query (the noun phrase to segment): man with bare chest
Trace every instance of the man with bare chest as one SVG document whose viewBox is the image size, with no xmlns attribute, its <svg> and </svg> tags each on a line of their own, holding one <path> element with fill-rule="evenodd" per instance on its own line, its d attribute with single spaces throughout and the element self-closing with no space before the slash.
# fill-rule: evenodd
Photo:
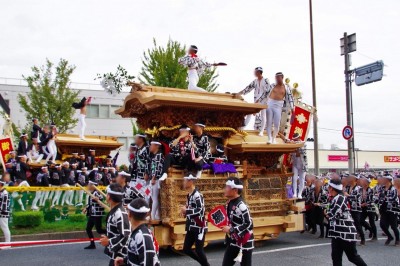
<svg viewBox="0 0 400 266">
<path fill-rule="evenodd" d="M 275 76 L 276 83 L 271 85 L 271 89 L 268 96 L 267 103 L 268 107 L 267 112 L 267 124 L 268 144 L 276 144 L 275 140 L 277 135 L 279 131 L 282 112 L 283 108 L 288 107 L 293 111 L 294 105 L 293 97 L 289 86 L 285 85 L 283 81 L 284 76 L 281 72 L 277 72 Z M 273 135 L 272 132 L 272 127 L 274 127 Z"/>
</svg>

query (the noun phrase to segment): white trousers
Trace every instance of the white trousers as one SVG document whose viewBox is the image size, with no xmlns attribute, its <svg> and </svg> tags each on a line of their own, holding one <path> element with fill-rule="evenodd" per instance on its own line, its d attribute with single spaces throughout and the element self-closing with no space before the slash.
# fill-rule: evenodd
<svg viewBox="0 0 400 266">
<path fill-rule="evenodd" d="M 75 204 L 80 204 L 78 203 L 82 204 L 84 192 L 83 190 L 78 190 L 75 196 Z"/>
<path fill-rule="evenodd" d="M 5 238 L 5 242 L 11 242 L 11 235 L 8 224 L 9 218 L 0 218 L 0 227 L 3 232 Z"/>
<path fill-rule="evenodd" d="M 61 197 L 62 191 L 60 190 L 56 190 L 52 201 L 52 205 L 55 206 L 53 205 L 58 205 L 60 197 Z M 53 186 L 56 187 L 61 187 L 59 186 Z"/>
<path fill-rule="evenodd" d="M 294 197 L 300 197 L 304 188 L 305 177 L 306 173 L 303 169 L 303 167 L 299 167 L 293 166 L 293 172 L 292 185 L 293 193 Z"/>
<path fill-rule="evenodd" d="M 64 194 L 62 198 L 61 205 L 62 207 L 64 204 L 64 203 L 68 204 L 68 205 L 72 203 L 69 201 L 72 190 L 66 190 L 65 192 L 64 190 Z M 70 187 L 69 184 L 64 184 L 62 185 L 60 186 L 62 187 Z"/>
<path fill-rule="evenodd" d="M 46 161 L 49 161 L 51 159 L 54 163 L 57 155 L 57 148 L 55 142 L 55 140 L 51 139 L 47 144 L 48 155 L 46 159 Z"/>
<path fill-rule="evenodd" d="M 160 187 L 159 182 L 161 181 L 157 180 L 156 179 L 156 183 L 153 185 L 152 186 L 151 196 L 152 200 L 151 217 L 152 220 L 160 220 L 160 212 L 159 195 Z"/>
<path fill-rule="evenodd" d="M 266 111 L 267 118 L 266 131 L 267 129 L 268 139 L 270 141 L 274 141 L 279 131 L 282 112 L 283 102 L 284 104 L 283 100 L 281 101 L 274 100 L 269 98 L 267 102 L 268 108 Z M 272 127 L 274 127 L 274 132 L 272 136 L 272 133 Z"/>
<path fill-rule="evenodd" d="M 33 201 L 32 202 L 32 208 L 36 208 L 38 207 L 37 204 L 39 201 L 39 206 L 42 199 L 45 195 L 43 191 L 36 191 L 35 197 Z"/>
<path fill-rule="evenodd" d="M 189 69 L 188 72 L 188 82 L 189 80 L 188 90 L 197 91 L 205 91 L 204 89 L 197 86 L 197 85 L 199 81 L 199 77 L 197 71 L 198 70 L 193 69 Z"/>
<path fill-rule="evenodd" d="M 43 191 L 42 194 L 43 195 L 40 200 L 39 205 L 40 206 L 44 206 L 46 201 L 49 197 L 50 193 L 50 191 Z"/>
<path fill-rule="evenodd" d="M 78 125 L 80 129 L 79 137 L 82 139 L 86 138 L 85 137 L 85 133 L 84 135 L 85 131 L 86 125 L 85 119 L 86 115 L 82 114 L 79 114 L 78 121 Z"/>
<path fill-rule="evenodd" d="M 43 159 L 44 155 L 45 154 L 37 154 L 33 156 L 29 153 L 28 152 L 28 156 L 31 162 L 33 162 L 34 159 L 36 163 L 38 163 Z"/>
</svg>

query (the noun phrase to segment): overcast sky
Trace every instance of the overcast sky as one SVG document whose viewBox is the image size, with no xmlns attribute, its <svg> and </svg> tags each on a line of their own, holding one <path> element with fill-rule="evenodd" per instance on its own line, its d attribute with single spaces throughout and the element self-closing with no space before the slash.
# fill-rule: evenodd
<svg viewBox="0 0 400 266">
<path fill-rule="evenodd" d="M 46 57 L 54 61 L 65 58 L 78 67 L 72 77 L 73 81 L 92 83 L 96 74 L 115 70 L 118 64 L 124 65 L 132 75 L 137 75 L 140 69 L 143 51 L 152 46 L 153 36 L 162 45 L 170 38 L 189 45 L 196 44 L 199 48 L 199 55 L 213 62 L 225 61 L 229 65 L 219 69 L 219 91 L 238 92 L 253 79 L 253 67 L 262 66 L 268 78 L 273 79 L 275 72 L 281 71 L 294 82 L 298 82 L 306 103 L 312 104 L 308 0 L 270 0 L 250 1 L 225 0 L 127 1 L 86 1 L 15 0 L 11 1 L 0 0 L 0 77 L 20 78 L 22 74 L 29 74 L 31 65 L 42 65 Z M 319 114 L 320 142 L 328 149 L 332 143 L 344 148 L 348 144 L 341 138 L 341 130 L 346 123 L 344 77 L 344 58 L 340 55 L 339 40 L 345 31 L 357 34 L 357 52 L 352 54 L 352 68 L 380 60 L 385 62 L 385 76 L 381 82 L 354 88 L 354 115 L 356 135 L 356 147 L 366 150 L 400 150 L 400 130 L 398 114 L 399 82 L 396 77 L 400 71 L 399 35 L 400 21 L 400 0 L 338 0 L 334 1 L 314 0 L 314 27 L 317 97 Z M 357 134 L 357 132 L 367 132 L 375 134 Z"/>
</svg>

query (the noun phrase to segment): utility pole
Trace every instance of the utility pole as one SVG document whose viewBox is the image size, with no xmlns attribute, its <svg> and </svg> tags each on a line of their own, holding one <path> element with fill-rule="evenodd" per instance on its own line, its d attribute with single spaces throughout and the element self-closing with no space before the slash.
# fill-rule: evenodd
<svg viewBox="0 0 400 266">
<path fill-rule="evenodd" d="M 317 113 L 317 103 L 316 94 L 315 73 L 314 52 L 313 28 L 312 2 L 312 0 L 309 0 L 309 7 L 310 25 L 310 29 L 311 57 L 311 61 L 312 83 L 312 88 L 313 106 L 315 109 L 314 117 L 313 122 L 313 127 L 314 149 L 314 171 L 315 175 L 319 175 L 319 157 L 318 126 L 318 122 L 316 117 Z"/>
<path fill-rule="evenodd" d="M 343 53 L 345 60 L 345 72 L 344 70 L 345 77 L 346 99 L 346 108 L 347 126 L 350 126 L 353 130 L 353 135 L 354 134 L 353 123 L 353 109 L 352 102 L 351 73 L 350 68 L 349 41 L 347 33 L 345 31 L 343 38 Z M 354 136 L 348 140 L 348 159 L 349 163 L 348 170 L 350 174 L 355 172 L 354 139 Z"/>
</svg>

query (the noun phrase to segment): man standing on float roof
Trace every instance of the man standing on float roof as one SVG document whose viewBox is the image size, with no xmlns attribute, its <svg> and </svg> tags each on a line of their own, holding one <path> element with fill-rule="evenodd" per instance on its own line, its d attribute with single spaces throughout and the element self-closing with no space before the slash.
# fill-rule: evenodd
<svg viewBox="0 0 400 266">
<path fill-rule="evenodd" d="M 277 135 L 279 131 L 282 112 L 285 109 L 289 108 L 292 112 L 294 108 L 294 102 L 292 93 L 290 87 L 283 82 L 284 76 L 282 72 L 278 72 L 275 76 L 276 83 L 271 85 L 271 88 L 268 94 L 267 101 L 268 108 L 266 112 L 267 114 L 267 124 L 268 144 L 276 144 L 275 140 Z M 274 131 L 272 135 L 272 127 L 274 127 Z"/>
<path fill-rule="evenodd" d="M 256 79 L 251 82 L 247 87 L 238 93 L 240 95 L 245 95 L 249 93 L 254 90 L 254 103 L 258 103 L 266 105 L 267 101 L 267 95 L 270 90 L 270 83 L 268 79 L 263 77 L 263 67 L 256 67 L 254 71 L 254 76 L 255 74 Z M 261 120 L 260 130 L 258 135 L 262 136 L 265 129 L 267 118 L 266 109 L 260 110 Z M 252 115 L 247 115 L 245 121 L 244 126 L 246 126 L 250 121 Z"/>
<path fill-rule="evenodd" d="M 212 66 L 217 66 L 221 64 L 211 64 L 200 59 L 197 55 L 198 48 L 194 45 L 191 45 L 186 56 L 182 57 L 178 59 L 178 63 L 188 68 L 188 82 L 189 80 L 188 90 L 205 92 L 205 89 L 198 87 L 197 85 L 199 81 L 199 77 L 203 74 L 206 69 L 211 67 Z"/>
</svg>

